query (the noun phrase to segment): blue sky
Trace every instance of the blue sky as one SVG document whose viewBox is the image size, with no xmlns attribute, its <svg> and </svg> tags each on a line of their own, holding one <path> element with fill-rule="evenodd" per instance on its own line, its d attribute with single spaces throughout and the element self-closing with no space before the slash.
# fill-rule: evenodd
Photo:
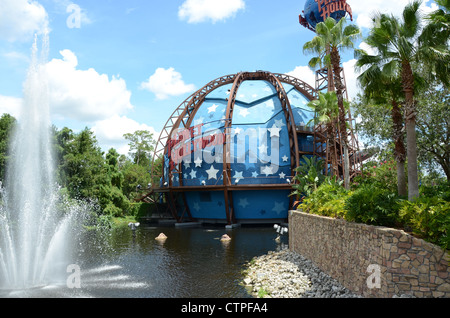
<svg viewBox="0 0 450 318">
<path fill-rule="evenodd" d="M 17 117 L 22 106 L 22 87 L 30 60 L 30 54 L 34 36 L 47 27 L 49 31 L 50 50 L 47 64 L 52 121 L 59 128 L 67 126 L 75 131 L 88 127 L 94 130 L 103 149 L 114 147 L 123 153 L 127 152 L 126 141 L 121 137 L 124 133 L 145 129 L 152 131 L 156 139 L 170 115 L 188 96 L 212 80 L 225 75 L 245 71 L 264 70 L 280 73 L 288 73 L 313 84 L 313 72 L 306 66 L 311 56 L 302 55 L 302 45 L 313 37 L 313 33 L 300 26 L 297 19 L 307 0 L 174 0 L 168 1 L 140 0 L 0 0 L 0 114 L 7 112 Z M 354 22 L 367 32 L 371 13 L 377 11 L 400 13 L 407 1 L 376 0 L 347 0 L 353 10 Z M 352 54 L 346 53 L 343 58 L 350 94 L 357 92 Z M 423 10 L 435 9 L 435 4 L 430 0 L 423 3 Z M 365 47 L 359 41 L 356 46 Z"/>
</svg>

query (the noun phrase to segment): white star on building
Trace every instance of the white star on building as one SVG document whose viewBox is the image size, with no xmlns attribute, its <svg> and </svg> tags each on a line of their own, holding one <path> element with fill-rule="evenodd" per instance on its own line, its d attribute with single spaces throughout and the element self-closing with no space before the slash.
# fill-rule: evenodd
<svg viewBox="0 0 450 318">
<path fill-rule="evenodd" d="M 239 127 L 237 128 L 232 129 L 234 130 L 234 134 L 236 134 L 236 135 L 241 133 L 242 129 L 240 129 Z"/>
<path fill-rule="evenodd" d="M 194 162 L 195 163 L 195 167 L 201 167 L 203 161 L 198 157 Z"/>
<path fill-rule="evenodd" d="M 196 178 L 196 170 L 195 172 L 192 168 L 192 172 L 191 170 L 190 175 L 192 179 Z"/>
<path fill-rule="evenodd" d="M 219 171 L 217 168 L 216 170 L 212 164 L 210 168 L 211 169 L 206 170 L 206 171 L 208 175 L 208 180 L 213 179 L 217 179 L 217 174 Z"/>
<path fill-rule="evenodd" d="M 250 114 L 250 113 L 247 109 L 243 108 L 245 109 L 241 109 L 239 112 L 239 116 L 240 115 L 245 118 L 246 116 Z"/>
<path fill-rule="evenodd" d="M 212 106 L 208 108 L 208 113 L 215 112 L 218 106 L 219 105 L 213 104 Z"/>
<path fill-rule="evenodd" d="M 286 175 L 285 173 L 281 172 L 279 175 L 281 179 L 284 179 Z"/>
<path fill-rule="evenodd" d="M 283 162 L 287 162 L 289 158 L 285 155 L 282 157 Z"/>
<path fill-rule="evenodd" d="M 261 144 L 258 148 L 260 153 L 262 154 L 265 153 L 266 155 L 267 151 L 267 145 Z"/>
<path fill-rule="evenodd" d="M 275 124 L 271 127 L 273 128 L 268 128 L 269 132 L 270 130 L 271 137 L 276 137 L 274 136 L 280 137 L 280 134 L 281 128 L 278 128 Z"/>
<path fill-rule="evenodd" d="M 235 171 L 235 175 L 232 177 L 234 178 L 236 182 L 238 182 L 245 177 L 243 177 L 243 172 L 241 172 Z"/>
</svg>

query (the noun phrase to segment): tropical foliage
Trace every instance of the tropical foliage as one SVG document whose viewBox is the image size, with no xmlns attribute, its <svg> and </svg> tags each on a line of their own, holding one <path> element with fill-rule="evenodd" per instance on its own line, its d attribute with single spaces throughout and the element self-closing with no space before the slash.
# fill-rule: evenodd
<svg viewBox="0 0 450 318">
<path fill-rule="evenodd" d="M 377 53 L 372 55 L 359 51 L 357 55 L 359 57 L 358 66 L 368 66 L 361 79 L 362 84 L 373 83 L 381 79 L 382 83 L 393 83 L 400 82 L 404 100 L 405 110 L 405 119 L 408 168 L 408 196 L 411 201 L 418 196 L 419 190 L 416 127 L 417 105 L 416 93 L 428 83 L 430 79 L 439 79 L 444 85 L 448 84 L 449 57 L 448 46 L 448 39 L 438 41 L 436 35 L 429 31 L 429 26 L 423 27 L 423 21 L 419 9 L 421 1 L 413 1 L 405 7 L 401 20 L 392 15 L 377 13 L 373 19 L 374 25 L 365 41 Z M 418 73 L 420 67 L 425 70 L 426 77 Z M 394 95 L 390 97 L 394 100 L 398 97 Z M 374 89 L 380 91 L 380 85 Z"/>
<path fill-rule="evenodd" d="M 354 178 L 349 188 L 343 188 L 336 180 L 326 177 L 319 179 L 316 171 L 309 166 L 299 169 L 304 175 L 295 177 L 299 187 L 294 187 L 294 194 L 301 194 L 302 203 L 297 207 L 305 212 L 344 219 L 348 221 L 401 228 L 446 249 L 450 249 L 450 220 L 449 117 L 449 69 L 450 2 L 446 0 L 437 0 L 439 9 L 424 17 L 419 10 L 420 1 L 414 1 L 406 6 L 401 17 L 378 13 L 374 15 L 372 28 L 364 41 L 370 46 L 372 55 L 360 49 L 355 50 L 356 68 L 361 74 L 358 79 L 363 93 L 353 102 L 352 107 L 359 118 L 358 131 L 373 146 L 377 146 L 380 150 L 370 162 L 365 162 L 361 175 Z M 331 125 L 338 104 L 331 94 L 320 94 L 318 100 L 309 104 L 317 114 L 316 124 Z M 317 47 L 327 47 L 325 23 L 329 31 L 337 24 L 327 21 L 317 29 L 318 35 L 304 46 L 304 50 L 318 52 Z M 321 50 L 321 54 L 310 61 L 311 66 L 324 62 L 331 66 L 330 43 L 327 51 Z"/>
<path fill-rule="evenodd" d="M 134 216 L 140 212 L 141 204 L 134 201 L 147 190 L 148 184 L 158 180 L 151 180 L 150 171 L 150 155 L 152 154 L 154 141 L 151 134 L 146 131 L 138 131 L 132 134 L 128 134 L 123 137 L 130 142 L 130 156 L 121 155 L 112 147 L 106 154 L 102 151 L 93 132 L 88 127 L 77 133 L 66 127 L 59 129 L 52 127 L 51 131 L 53 138 L 54 155 L 56 163 L 56 179 L 60 187 L 62 195 L 70 199 L 94 202 L 95 212 L 100 223 L 104 223 L 114 217 Z M 8 155 L 7 151 L 11 133 L 16 121 L 11 115 L 4 114 L 0 119 L 0 183 L 3 178 Z M 157 160 L 156 165 L 161 164 L 161 160 Z M 158 166 L 156 171 L 161 171 Z"/>
<path fill-rule="evenodd" d="M 291 194 L 296 196 L 300 200 L 312 194 L 317 188 L 325 179 L 323 172 L 324 166 L 324 161 L 315 157 L 302 156 L 302 161 L 299 167 L 296 168 L 296 173 L 294 177 L 294 181 L 293 187 L 295 191 Z"/>
</svg>

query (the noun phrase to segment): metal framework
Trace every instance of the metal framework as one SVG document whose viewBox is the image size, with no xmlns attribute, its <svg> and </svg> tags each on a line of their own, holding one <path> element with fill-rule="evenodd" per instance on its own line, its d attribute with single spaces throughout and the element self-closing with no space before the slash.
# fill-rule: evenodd
<svg viewBox="0 0 450 318">
<path fill-rule="evenodd" d="M 347 136 L 343 136 L 338 125 L 337 120 L 333 123 L 333 128 L 336 132 L 336 139 L 331 146 L 327 139 L 326 125 L 317 125 L 314 130 L 315 134 L 314 150 L 314 154 L 323 158 L 327 164 L 338 171 L 339 176 L 343 176 L 343 139 L 347 138 L 349 148 L 350 170 L 350 179 L 361 173 L 362 165 L 362 159 L 357 136 L 354 132 L 354 125 L 350 110 L 349 108 L 346 120 L 349 123 L 347 132 Z M 323 68 L 316 71 L 316 91 L 319 92 L 326 90 L 327 91 L 334 91 L 335 89 L 332 71 L 327 68 Z M 344 70 L 345 69 L 341 68 L 341 80 L 344 86 L 343 93 L 346 99 L 348 100 L 348 94 Z M 338 162 L 335 163 L 331 163 L 331 153 L 333 150 Z M 336 164 L 336 168 L 332 166 Z"/>
<path fill-rule="evenodd" d="M 332 123 L 333 128 L 336 132 L 336 139 L 331 145 L 327 138 L 326 125 L 317 125 L 314 130 L 314 154 L 323 158 L 326 164 L 326 167 L 330 166 L 332 170 L 336 170 L 339 176 L 343 176 L 344 172 L 344 161 L 343 148 L 344 138 L 348 141 L 350 165 L 350 179 L 361 173 L 362 165 L 362 157 L 359 148 L 359 144 L 357 136 L 354 132 L 354 126 L 350 108 L 346 120 L 349 123 L 347 132 L 347 136 L 343 136 L 337 122 Z M 316 71 L 316 92 L 329 91 L 335 91 L 335 87 L 333 77 L 333 72 L 331 67 L 325 67 Z M 308 23 L 307 19 L 303 15 L 305 14 L 302 10 L 303 16 L 299 14 L 299 24 L 309 30 L 315 33 L 315 28 Z M 344 70 L 342 67 L 340 76 L 344 87 L 342 92 L 348 101 L 348 94 Z M 347 3 L 345 7 L 351 20 L 353 20 L 350 6 Z M 334 152 L 335 158 L 338 158 L 336 163 L 331 162 L 331 152 Z M 329 53 L 329 49 L 326 51 Z"/>
<path fill-rule="evenodd" d="M 231 132 L 233 113 L 237 91 L 242 83 L 247 80 L 265 80 L 272 84 L 280 101 L 285 119 L 290 142 L 291 169 L 293 173 L 300 162 L 300 156 L 305 153 L 299 151 L 298 140 L 298 134 L 313 134 L 313 132 L 302 131 L 295 123 L 288 97 L 281 83 L 291 84 L 309 100 L 316 99 L 318 95 L 315 89 L 301 80 L 285 74 L 272 73 L 264 71 L 255 72 L 242 72 L 237 74 L 224 76 L 210 82 L 186 99 L 172 114 L 163 128 L 156 144 L 152 162 L 167 153 L 169 138 L 180 129 L 189 129 L 196 113 L 207 95 L 212 91 L 221 86 L 232 84 L 227 104 L 224 131 L 225 135 L 229 136 Z M 231 164 L 226 160 L 230 151 L 230 144 L 225 142 L 223 146 L 223 184 L 219 185 L 203 187 L 189 186 L 183 186 L 183 175 L 181 171 L 181 163 L 172 170 L 169 170 L 168 183 L 160 187 L 154 187 L 140 199 L 146 202 L 156 202 L 155 196 L 161 200 L 161 195 L 164 195 L 167 206 L 174 218 L 179 222 L 192 219 L 184 192 L 191 191 L 220 191 L 224 193 L 226 217 L 228 224 L 235 224 L 235 220 L 233 204 L 233 191 L 240 190 L 268 190 L 291 189 L 291 184 L 277 184 L 237 185 L 231 183 Z M 172 187 L 172 177 L 175 173 L 179 176 L 180 186 Z M 151 175 L 154 179 L 156 171 L 154 165 L 152 163 Z M 182 210 L 181 215 L 177 212 Z"/>
</svg>

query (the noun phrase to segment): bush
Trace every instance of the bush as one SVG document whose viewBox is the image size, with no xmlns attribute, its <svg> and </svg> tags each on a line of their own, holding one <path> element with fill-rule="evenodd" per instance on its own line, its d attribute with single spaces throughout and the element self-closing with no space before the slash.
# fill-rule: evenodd
<svg viewBox="0 0 450 318">
<path fill-rule="evenodd" d="M 430 185 L 424 186 L 424 185 L 420 187 L 420 194 L 421 196 L 430 197 L 437 197 L 442 199 L 446 201 L 450 201 L 450 181 L 444 181 L 446 182 L 441 182 L 433 186 L 428 186 Z"/>
<path fill-rule="evenodd" d="M 362 184 L 346 201 L 345 208 L 346 212 L 345 217 L 348 221 L 356 222 L 375 225 L 392 226 L 398 225 L 399 219 L 398 214 L 400 198 L 394 193 L 382 188 L 375 184 Z"/>
<path fill-rule="evenodd" d="M 344 206 L 346 200 L 350 194 L 340 183 L 336 182 L 331 179 L 327 178 L 325 182 L 320 185 L 310 196 L 304 199 L 303 203 L 298 207 L 301 208 L 306 212 L 320 215 L 333 217 L 340 218 L 344 218 L 345 214 Z"/>
<path fill-rule="evenodd" d="M 322 172 L 324 165 L 324 161 L 315 157 L 308 158 L 307 156 L 302 156 L 302 161 L 299 167 L 296 168 L 296 174 L 294 178 L 295 182 L 293 186 L 295 191 L 291 194 L 297 196 L 302 201 L 306 197 L 312 194 L 325 179 L 325 177 Z"/>
<path fill-rule="evenodd" d="M 391 192 L 397 193 L 397 178 L 396 163 L 394 160 L 384 161 L 377 162 L 372 162 L 365 165 L 363 171 L 363 175 L 356 177 L 353 185 L 357 187 L 361 185 L 370 185 L 372 184 L 385 189 Z"/>
<path fill-rule="evenodd" d="M 426 197 L 424 196 L 417 199 L 413 202 L 407 201 L 403 201 L 400 208 L 399 214 L 405 225 L 411 227 L 413 233 L 432 243 L 439 245 L 445 249 L 450 249 L 450 202 L 446 201 L 441 198 L 435 197 Z"/>
<path fill-rule="evenodd" d="M 396 182 L 396 172 L 393 168 L 393 163 L 383 162 L 379 165 L 372 165 L 366 172 L 366 176 L 358 179 L 358 184 L 353 184 L 353 191 L 347 191 L 341 186 L 342 182 L 337 182 L 326 176 L 323 182 L 317 186 L 316 174 L 312 173 L 300 178 L 311 181 L 305 183 L 312 190 L 298 207 L 305 212 L 329 217 L 342 218 L 351 222 L 398 228 L 409 228 L 413 234 L 422 238 L 427 241 L 440 246 L 445 249 L 450 249 L 450 182 L 440 182 L 432 186 L 421 186 L 419 198 L 412 202 L 398 196 Z"/>
<path fill-rule="evenodd" d="M 131 215 L 135 217 L 137 219 L 144 217 L 151 216 L 153 209 L 154 204 L 147 203 L 143 202 L 135 202 L 131 204 Z"/>
</svg>

